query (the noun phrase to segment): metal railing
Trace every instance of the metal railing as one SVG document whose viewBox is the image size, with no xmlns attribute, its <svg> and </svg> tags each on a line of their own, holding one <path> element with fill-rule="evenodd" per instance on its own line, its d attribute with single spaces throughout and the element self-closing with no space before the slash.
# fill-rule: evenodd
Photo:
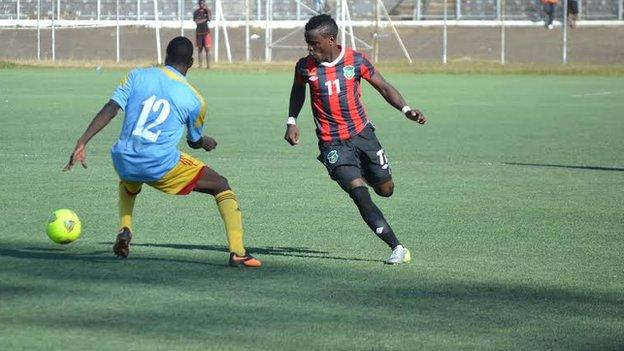
<svg viewBox="0 0 624 351">
<path fill-rule="evenodd" d="M 0 19 L 37 19 L 37 8 L 40 7 L 40 18 L 50 19 L 53 7 L 56 19 L 97 20 L 113 20 L 117 18 L 117 0 L 1 0 L 0 5 Z M 447 0 L 447 15 L 450 20 L 500 20 L 503 7 L 508 19 L 536 19 L 542 11 L 540 0 L 507 0 L 503 4 L 502 0 Z M 145 20 L 154 19 L 154 5 L 158 7 L 160 20 L 172 20 L 180 18 L 191 19 L 193 10 L 196 6 L 196 0 L 119 0 L 119 20 Z M 389 9 L 392 20 L 442 20 L 445 0 L 383 0 L 385 7 Z M 315 0 L 294 1 L 290 0 L 250 0 L 248 6 L 252 20 L 266 20 L 266 2 L 271 1 L 273 10 L 272 20 L 301 20 L 310 15 L 304 8 L 315 8 Z M 578 0 L 580 19 L 624 20 L 624 0 Z M 374 16 L 374 4 L 370 1 L 352 1 L 347 1 L 351 7 L 351 16 L 353 20 L 371 20 Z M 244 12 L 245 0 L 229 0 L 222 3 L 224 13 L 229 20 L 245 20 Z M 340 0 L 325 0 L 331 12 L 338 7 Z M 216 0 L 207 0 L 207 5 L 214 9 L 216 5 Z M 562 0 L 558 11 L 561 11 Z"/>
</svg>

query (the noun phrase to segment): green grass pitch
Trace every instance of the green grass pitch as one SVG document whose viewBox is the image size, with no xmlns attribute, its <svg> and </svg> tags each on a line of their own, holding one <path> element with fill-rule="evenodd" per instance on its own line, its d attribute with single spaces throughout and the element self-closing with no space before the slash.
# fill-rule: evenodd
<svg viewBox="0 0 624 351">
<path fill-rule="evenodd" d="M 61 173 L 75 142 L 125 73 L 121 70 L 43 69 L 0 69 L 0 189 L 2 209 L 0 232 L 0 350 L 174 350 L 285 350 L 548 349 L 624 349 L 624 81 L 619 77 L 581 76 L 459 75 L 386 75 L 413 106 L 424 109 L 430 121 L 425 127 L 406 120 L 365 83 L 363 98 L 392 165 L 397 190 L 391 199 L 374 198 L 405 245 L 412 250 L 413 263 L 392 268 L 381 264 L 390 252 L 366 227 L 349 198 L 330 180 L 319 162 L 308 99 L 300 120 L 302 144 L 289 147 L 283 139 L 292 72 L 246 73 L 191 71 L 189 78 L 207 98 L 209 116 L 204 130 L 220 142 L 213 153 L 187 150 L 227 177 L 238 195 L 244 215 L 247 247 L 265 263 L 260 270 L 226 268 L 225 235 L 213 198 L 202 194 L 173 198 L 146 187 L 136 203 L 134 247 L 128 260 L 117 260 L 110 251 L 117 224 L 117 181 L 108 152 L 120 129 L 121 115 L 88 145 L 88 168 Z M 47 216 L 56 208 L 73 208 L 83 220 L 83 237 L 69 246 L 54 245 L 44 233 Z"/>
</svg>

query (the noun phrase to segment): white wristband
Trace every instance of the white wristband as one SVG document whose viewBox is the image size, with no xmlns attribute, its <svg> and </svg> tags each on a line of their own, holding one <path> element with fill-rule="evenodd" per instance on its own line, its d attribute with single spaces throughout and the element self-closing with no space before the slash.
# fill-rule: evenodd
<svg viewBox="0 0 624 351">
<path fill-rule="evenodd" d="M 295 118 L 291 116 L 292 117 L 288 117 L 286 123 L 288 125 L 296 125 L 296 120 Z"/>
<path fill-rule="evenodd" d="M 412 110 L 410 106 L 406 105 L 402 108 L 402 111 L 404 114 Z"/>
</svg>

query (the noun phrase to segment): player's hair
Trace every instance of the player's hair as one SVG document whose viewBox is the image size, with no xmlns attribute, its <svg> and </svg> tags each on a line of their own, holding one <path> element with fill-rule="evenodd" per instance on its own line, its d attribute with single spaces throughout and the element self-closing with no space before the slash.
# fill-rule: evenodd
<svg viewBox="0 0 624 351">
<path fill-rule="evenodd" d="M 314 30 L 318 31 L 321 35 L 325 37 L 332 36 L 336 39 L 338 32 L 338 27 L 336 23 L 333 18 L 329 15 L 325 14 L 321 14 L 311 18 L 305 26 L 305 31 L 310 31 Z"/>
<path fill-rule="evenodd" d="M 193 45 L 191 41 L 185 37 L 180 36 L 171 40 L 168 45 L 166 51 L 166 55 L 165 64 L 171 65 L 175 64 L 186 65 L 190 66 L 192 64 L 193 54 Z"/>
</svg>

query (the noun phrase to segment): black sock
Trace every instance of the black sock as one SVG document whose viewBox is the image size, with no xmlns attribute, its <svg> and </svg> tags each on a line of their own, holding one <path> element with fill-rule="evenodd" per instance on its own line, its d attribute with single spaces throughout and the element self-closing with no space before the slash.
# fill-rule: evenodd
<svg viewBox="0 0 624 351">
<path fill-rule="evenodd" d="M 382 213 L 376 205 L 372 201 L 368 188 L 364 186 L 352 188 L 349 192 L 349 194 L 357 206 L 363 219 L 374 233 L 392 249 L 393 249 L 400 244 L 392 229 L 385 219 Z"/>
</svg>

